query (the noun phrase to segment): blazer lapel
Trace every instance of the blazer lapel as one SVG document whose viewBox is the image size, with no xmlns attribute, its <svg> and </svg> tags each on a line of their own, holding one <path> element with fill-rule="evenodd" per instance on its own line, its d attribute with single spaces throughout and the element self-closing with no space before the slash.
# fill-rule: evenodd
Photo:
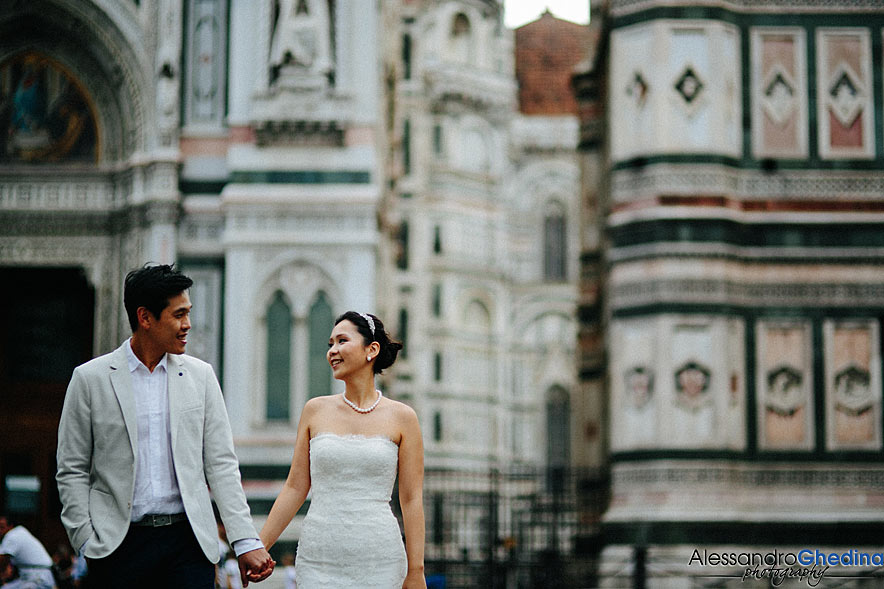
<svg viewBox="0 0 884 589">
<path fill-rule="evenodd" d="M 137 456 L 137 420 L 135 402 L 125 349 L 125 343 L 113 353 L 110 366 L 110 380 L 122 412 L 133 454 Z"/>
</svg>

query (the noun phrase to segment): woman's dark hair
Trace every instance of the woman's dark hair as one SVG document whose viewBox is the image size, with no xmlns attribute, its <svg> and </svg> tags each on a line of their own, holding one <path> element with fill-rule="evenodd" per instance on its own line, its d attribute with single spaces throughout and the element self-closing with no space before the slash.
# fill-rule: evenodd
<svg viewBox="0 0 884 589">
<path fill-rule="evenodd" d="M 373 373 L 379 374 L 394 363 L 399 351 L 403 348 L 402 343 L 391 339 L 385 329 L 382 321 L 373 314 L 363 314 L 353 311 L 349 311 L 338 316 L 333 325 L 337 325 L 342 321 L 347 320 L 354 324 L 359 332 L 363 337 L 366 345 L 376 341 L 379 345 L 380 350 L 373 367 Z M 373 323 L 374 330 L 370 325 L 366 317 L 370 318 Z"/>
<path fill-rule="evenodd" d="M 192 280 L 170 265 L 153 265 L 147 264 L 141 268 L 130 272 L 125 277 L 124 290 L 124 305 L 126 309 L 131 329 L 134 333 L 138 327 L 137 309 L 144 306 L 154 317 L 159 318 L 162 312 L 169 304 L 169 299 L 178 295 L 190 288 L 194 284 Z"/>
</svg>

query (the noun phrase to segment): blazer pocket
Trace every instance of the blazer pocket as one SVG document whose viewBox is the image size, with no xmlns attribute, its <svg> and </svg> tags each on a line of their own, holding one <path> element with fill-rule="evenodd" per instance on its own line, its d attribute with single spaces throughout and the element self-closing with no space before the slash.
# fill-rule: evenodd
<svg viewBox="0 0 884 589">
<path fill-rule="evenodd" d="M 96 533 L 102 526 L 109 515 L 114 501 L 112 496 L 109 494 L 92 487 L 89 492 L 89 514 L 93 529 Z"/>
</svg>

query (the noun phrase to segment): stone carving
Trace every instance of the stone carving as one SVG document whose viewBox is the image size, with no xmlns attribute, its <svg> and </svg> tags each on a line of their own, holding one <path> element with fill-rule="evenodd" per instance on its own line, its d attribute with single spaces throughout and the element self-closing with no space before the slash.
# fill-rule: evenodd
<svg viewBox="0 0 884 589">
<path fill-rule="evenodd" d="M 316 89 L 327 85 L 333 66 L 331 50 L 331 34 L 329 6 L 326 0 L 280 0 L 278 4 L 278 15 L 274 24 L 270 53 L 270 65 L 275 74 L 277 83 L 287 87 L 302 89 Z"/>
<path fill-rule="evenodd" d="M 767 387 L 765 399 L 765 408 L 781 417 L 792 417 L 798 409 L 804 406 L 806 399 L 803 384 L 803 375 L 799 370 L 791 366 L 782 365 L 768 371 L 767 376 Z"/>
<path fill-rule="evenodd" d="M 688 361 L 675 371 L 675 379 L 676 401 L 681 407 L 695 411 L 710 402 L 708 393 L 711 380 L 711 373 L 708 368 L 695 361 Z"/>
<path fill-rule="evenodd" d="M 635 366 L 627 371 L 625 375 L 625 388 L 629 407 L 635 409 L 640 409 L 644 407 L 651 401 L 654 391 L 654 383 L 653 370 L 644 366 Z"/>
</svg>

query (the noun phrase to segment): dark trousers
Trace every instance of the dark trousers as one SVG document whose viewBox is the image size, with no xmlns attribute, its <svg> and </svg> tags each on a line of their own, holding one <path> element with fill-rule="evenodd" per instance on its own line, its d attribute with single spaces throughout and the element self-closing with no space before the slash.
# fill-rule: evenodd
<svg viewBox="0 0 884 589">
<path fill-rule="evenodd" d="M 159 527 L 148 527 L 131 525 L 123 542 L 109 557 L 88 560 L 88 588 L 93 589 L 157 589 L 164 588 L 187 589 L 214 589 L 215 567 L 206 557 L 198 543 L 188 522 L 184 521 L 170 525 Z"/>
</svg>

